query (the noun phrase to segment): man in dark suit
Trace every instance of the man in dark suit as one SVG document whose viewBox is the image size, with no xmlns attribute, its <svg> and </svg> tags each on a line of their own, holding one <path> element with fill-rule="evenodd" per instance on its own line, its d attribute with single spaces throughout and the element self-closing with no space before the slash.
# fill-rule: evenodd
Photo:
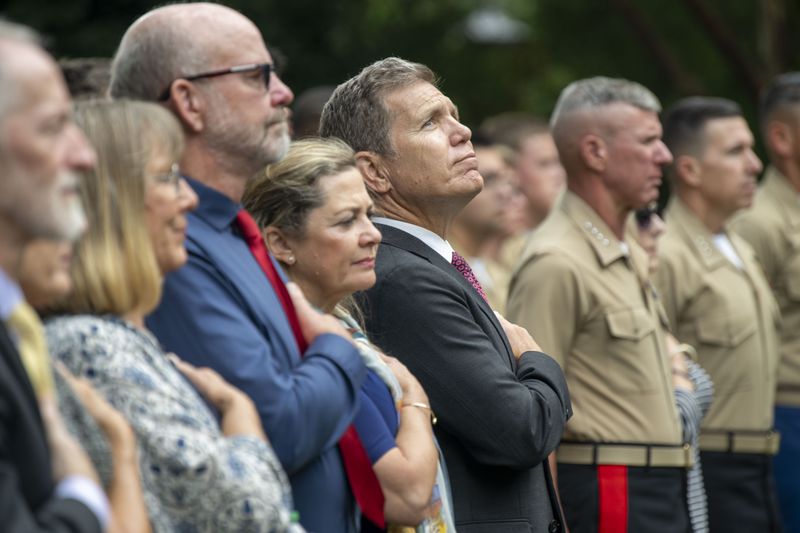
<svg viewBox="0 0 800 533">
<path fill-rule="evenodd" d="M 483 184 L 470 141 L 471 130 L 459 122 L 455 106 L 435 85 L 435 75 L 425 66 L 390 57 L 372 65 L 338 87 L 324 109 L 320 127 L 322 135 L 342 138 L 356 150 L 357 164 L 382 216 L 375 219 L 384 236 L 377 257 L 377 283 L 362 299 L 369 335 L 380 348 L 402 360 L 424 385 L 438 418 L 436 433 L 446 459 L 453 492 L 455 517 L 459 532 L 561 532 L 562 519 L 546 460 L 556 447 L 571 409 L 564 376 L 558 365 L 541 351 L 527 332 L 493 313 L 465 260 L 453 252 L 446 238 L 454 216 L 480 191 Z"/>
<path fill-rule="evenodd" d="M 94 152 L 70 118 L 70 98 L 56 64 L 38 45 L 32 32 L 24 27 L 0 20 L 0 170 L 0 307 L 0 525 L 3 532 L 26 533 L 37 531 L 68 532 L 99 532 L 105 528 L 109 517 L 108 505 L 90 461 L 77 442 L 66 431 L 52 402 L 43 401 L 41 412 L 18 352 L 18 345 L 25 335 L 11 336 L 5 324 L 23 302 L 17 281 L 22 249 L 34 238 L 73 238 L 80 234 L 85 224 L 77 193 L 77 172 L 91 168 L 94 163 Z"/>
</svg>

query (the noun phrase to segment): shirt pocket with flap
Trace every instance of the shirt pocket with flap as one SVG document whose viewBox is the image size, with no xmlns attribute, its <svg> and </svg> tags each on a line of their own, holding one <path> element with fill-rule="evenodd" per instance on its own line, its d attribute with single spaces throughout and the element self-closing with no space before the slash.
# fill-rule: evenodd
<svg viewBox="0 0 800 533">
<path fill-rule="evenodd" d="M 627 307 L 606 311 L 605 319 L 610 337 L 606 352 L 608 365 L 606 379 L 610 381 L 614 390 L 639 392 L 643 393 L 657 390 L 663 373 L 659 366 L 659 354 L 656 343 L 658 342 L 655 332 L 655 319 L 645 307 Z"/>
<path fill-rule="evenodd" d="M 699 317 L 696 323 L 700 363 L 713 377 L 715 390 L 721 394 L 735 390 L 746 390 L 752 386 L 752 378 L 749 368 L 757 355 L 758 345 L 742 346 L 756 333 L 757 327 L 756 318 L 747 312 L 736 312 L 725 315 L 712 314 Z"/>
</svg>

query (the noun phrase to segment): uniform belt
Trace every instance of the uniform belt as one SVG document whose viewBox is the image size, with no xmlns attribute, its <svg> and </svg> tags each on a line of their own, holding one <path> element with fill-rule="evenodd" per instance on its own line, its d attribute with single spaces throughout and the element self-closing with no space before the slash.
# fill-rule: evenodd
<svg viewBox="0 0 800 533">
<path fill-rule="evenodd" d="M 780 434 L 775 431 L 744 432 L 702 431 L 699 439 L 699 447 L 703 451 L 734 453 L 746 453 L 772 455 L 777 454 L 780 446 Z"/>
<path fill-rule="evenodd" d="M 639 467 L 675 467 L 690 468 L 693 463 L 692 447 L 688 444 L 678 446 L 634 444 L 613 444 L 562 442 L 555 453 L 558 463 L 589 465 L 623 465 Z"/>
</svg>

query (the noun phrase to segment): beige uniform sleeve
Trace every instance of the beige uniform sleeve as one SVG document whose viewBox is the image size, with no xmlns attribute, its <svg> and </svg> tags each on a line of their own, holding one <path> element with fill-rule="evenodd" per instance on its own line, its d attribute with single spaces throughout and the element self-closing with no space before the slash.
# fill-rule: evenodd
<svg viewBox="0 0 800 533">
<path fill-rule="evenodd" d="M 733 226 L 733 230 L 748 242 L 755 252 L 757 259 L 761 265 L 767 278 L 770 283 L 774 283 L 780 272 L 782 267 L 781 255 L 780 250 L 784 247 L 781 243 L 781 231 L 772 231 L 766 226 L 762 224 L 754 224 L 748 216 L 735 221 L 737 222 Z"/>
<path fill-rule="evenodd" d="M 532 257 L 512 279 L 507 307 L 507 319 L 527 329 L 545 352 L 558 361 L 561 366 L 565 368 L 565 360 L 570 352 L 581 314 L 582 298 L 581 282 L 568 258 L 553 253 L 546 253 Z"/>
</svg>

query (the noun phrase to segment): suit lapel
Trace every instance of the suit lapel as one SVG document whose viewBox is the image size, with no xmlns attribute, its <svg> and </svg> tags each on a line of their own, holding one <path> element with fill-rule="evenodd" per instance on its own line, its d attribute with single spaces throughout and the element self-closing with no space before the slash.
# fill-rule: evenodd
<svg viewBox="0 0 800 533">
<path fill-rule="evenodd" d="M 0 352 L 4 361 L 10 372 L 10 379 L 17 383 L 25 398 L 25 400 L 38 416 L 38 404 L 35 393 L 29 379 L 28 375 L 23 366 L 17 349 L 10 337 L 7 329 L 4 323 L 0 319 Z M 44 430 L 41 420 L 37 415 L 36 422 L 42 431 Z"/>
<path fill-rule="evenodd" d="M 492 324 L 501 339 L 506 350 L 506 355 L 512 368 L 516 367 L 515 361 L 512 350 L 502 327 L 490 306 L 460 272 L 434 250 L 412 235 L 406 232 L 390 226 L 375 223 L 382 235 L 382 243 L 399 248 L 423 258 L 438 268 L 464 288 L 469 297 L 476 303 L 487 318 Z"/>
</svg>

